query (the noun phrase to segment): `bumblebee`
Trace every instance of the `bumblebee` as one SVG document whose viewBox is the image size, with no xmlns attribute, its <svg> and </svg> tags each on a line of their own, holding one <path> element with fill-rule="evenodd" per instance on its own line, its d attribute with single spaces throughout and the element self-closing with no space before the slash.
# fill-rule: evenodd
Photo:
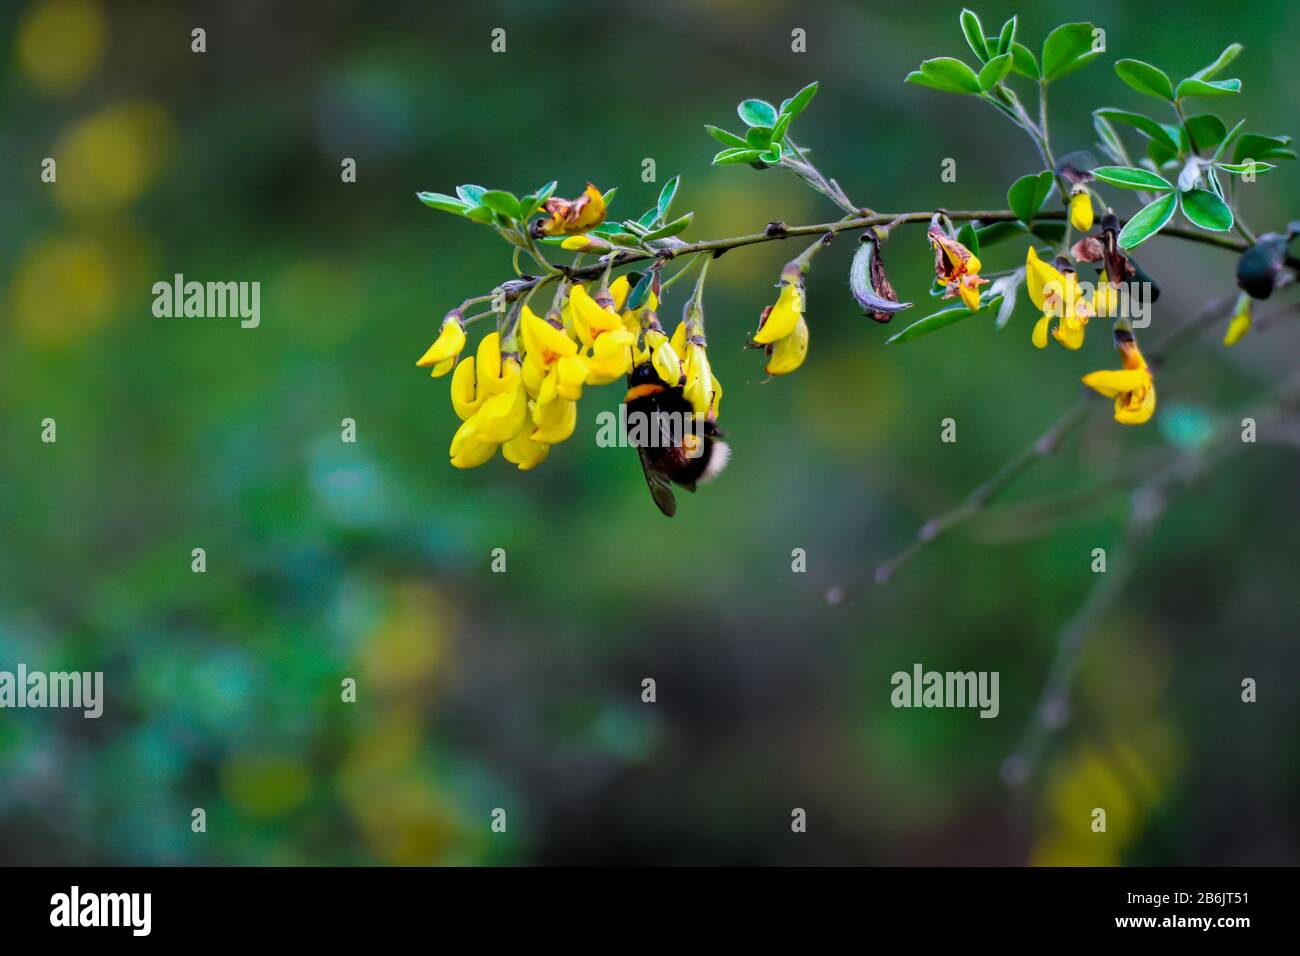
<svg viewBox="0 0 1300 956">
<path fill-rule="evenodd" d="M 669 386 L 662 381 L 650 362 L 634 366 L 628 377 L 628 388 L 624 401 L 628 420 L 649 424 L 646 428 L 628 430 L 628 443 L 636 447 L 652 498 L 663 514 L 672 518 L 676 511 L 676 501 L 672 488 L 674 483 L 693 493 L 698 484 L 712 479 L 723 470 L 730 457 L 730 449 L 716 425 L 696 414 L 690 401 L 685 397 L 681 385 Z"/>
</svg>

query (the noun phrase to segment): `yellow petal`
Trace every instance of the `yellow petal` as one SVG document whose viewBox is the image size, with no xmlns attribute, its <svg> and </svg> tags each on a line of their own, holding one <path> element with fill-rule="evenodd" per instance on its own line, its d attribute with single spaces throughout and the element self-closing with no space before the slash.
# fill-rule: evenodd
<svg viewBox="0 0 1300 956">
<path fill-rule="evenodd" d="M 1032 332 L 1031 339 L 1034 346 L 1040 349 L 1045 348 L 1048 343 L 1048 329 L 1052 317 L 1048 315 L 1043 315 L 1035 324 Z"/>
<path fill-rule="evenodd" d="M 791 373 L 803 364 L 808 350 L 809 334 L 806 322 L 801 315 L 793 332 L 775 344 L 771 357 L 765 369 L 770 375 L 782 375 Z"/>
<path fill-rule="evenodd" d="M 487 399 L 471 419 L 480 438 L 484 441 L 499 444 L 509 439 L 523 426 L 527 410 L 528 399 L 519 371 L 513 368 L 508 377 L 513 383 L 500 393 Z"/>
<path fill-rule="evenodd" d="M 1105 396 L 1110 397 L 1134 391 L 1145 385 L 1150 379 L 1149 373 L 1142 369 L 1133 369 L 1129 370 L 1104 370 L 1091 373 L 1083 377 L 1083 383 Z"/>
<path fill-rule="evenodd" d="M 452 378 L 450 391 L 453 408 L 462 421 L 468 420 L 481 406 L 484 396 L 477 391 L 475 376 L 475 362 L 473 358 L 465 357 L 457 366 Z"/>
<path fill-rule="evenodd" d="M 549 444 L 535 440 L 531 428 L 525 427 L 509 440 L 502 445 L 502 455 L 509 461 L 516 464 L 520 471 L 530 470 L 545 460 L 549 451 Z"/>
<path fill-rule="evenodd" d="M 768 313 L 766 319 L 753 338 L 754 343 L 763 345 L 770 344 L 784 338 L 793 332 L 804 308 L 802 291 L 796 283 L 783 281 L 781 291 L 776 303 Z"/>
<path fill-rule="evenodd" d="M 675 352 L 680 356 L 687 356 L 686 343 L 686 327 L 684 322 L 679 322 L 670 340 L 672 346 Z"/>
<path fill-rule="evenodd" d="M 708 412 L 713 401 L 714 381 L 705 348 L 693 343 L 687 346 L 687 377 L 683 393 L 698 414 L 704 414 Z"/>
<path fill-rule="evenodd" d="M 596 340 L 592 349 L 592 354 L 587 361 L 588 368 L 586 382 L 592 385 L 608 384 L 627 374 L 630 370 L 632 361 L 632 347 L 635 342 L 635 337 L 625 329 L 620 327 L 603 334 Z"/>
<path fill-rule="evenodd" d="M 463 423 L 454 436 L 450 449 L 450 461 L 453 466 L 459 468 L 471 468 L 481 466 L 494 455 L 497 447 L 497 443 L 485 441 L 478 435 L 472 420 Z"/>
<path fill-rule="evenodd" d="M 454 319 L 449 319 L 443 323 L 437 339 L 417 362 L 418 367 L 438 366 L 456 358 L 462 350 L 466 340 L 465 332 L 460 322 Z"/>
<path fill-rule="evenodd" d="M 977 285 L 960 282 L 958 290 L 961 300 L 972 313 L 980 308 L 980 293 Z"/>
<path fill-rule="evenodd" d="M 570 437 L 576 425 L 577 409 L 576 402 L 563 399 L 558 399 L 545 405 L 536 405 L 533 411 L 533 420 L 536 427 L 531 436 L 532 440 L 549 445 L 561 442 Z"/>
<path fill-rule="evenodd" d="M 1233 346 L 1245 336 L 1251 327 L 1251 316 L 1248 308 L 1243 311 L 1239 311 L 1231 320 L 1223 341 L 1224 346 Z"/>
<path fill-rule="evenodd" d="M 630 289 L 629 281 L 626 275 L 622 275 L 615 279 L 610 285 L 608 290 L 613 300 L 613 305 L 612 307 L 615 312 L 621 312 Z"/>
<path fill-rule="evenodd" d="M 526 355 L 535 355 L 543 365 L 548 365 L 559 357 L 577 355 L 578 344 L 562 330 L 535 314 L 528 306 L 524 306 L 521 317 L 521 330 L 524 341 Z"/>
<path fill-rule="evenodd" d="M 1131 399 L 1127 402 L 1121 403 L 1120 399 L 1116 399 L 1115 419 L 1118 423 L 1129 425 L 1135 425 L 1144 423 L 1150 419 L 1154 413 L 1156 405 L 1156 394 L 1154 384 L 1151 384 L 1145 391 L 1140 400 L 1136 402 Z"/>
<path fill-rule="evenodd" d="M 574 328 L 581 342 L 586 346 L 590 346 L 602 334 L 622 326 L 621 320 L 617 314 L 601 307 L 586 291 L 581 285 L 574 285 L 570 291 L 569 301 L 571 306 Z"/>
<path fill-rule="evenodd" d="M 1039 258 L 1034 247 L 1030 245 L 1026 262 L 1026 288 L 1034 305 L 1044 313 L 1052 312 L 1045 303 L 1047 289 L 1052 288 L 1060 293 L 1065 287 L 1064 279 L 1059 271 Z"/>
<path fill-rule="evenodd" d="M 682 365 L 680 359 L 670 342 L 660 333 L 661 341 L 654 347 L 652 361 L 657 374 L 664 383 L 670 386 L 675 386 L 680 383 L 682 375 Z"/>
<path fill-rule="evenodd" d="M 606 216 L 606 205 L 602 194 L 599 189 L 589 182 L 584 192 L 587 202 L 578 215 L 565 226 L 565 233 L 577 233 L 584 232 L 602 223 Z"/>
<path fill-rule="evenodd" d="M 1086 189 L 1080 188 L 1072 193 L 1069 208 L 1070 220 L 1073 227 L 1081 232 L 1086 233 L 1093 227 L 1094 212 L 1090 196 Z"/>
<path fill-rule="evenodd" d="M 588 360 L 581 356 L 561 358 L 556 364 L 553 376 L 556 386 L 555 391 L 557 396 L 562 399 L 576 401 L 581 397 L 583 384 L 587 382 L 588 376 Z"/>
<path fill-rule="evenodd" d="M 1084 325 L 1077 319 L 1067 316 L 1059 321 L 1052 334 L 1067 349 L 1076 350 L 1080 348 L 1084 341 Z"/>
</svg>

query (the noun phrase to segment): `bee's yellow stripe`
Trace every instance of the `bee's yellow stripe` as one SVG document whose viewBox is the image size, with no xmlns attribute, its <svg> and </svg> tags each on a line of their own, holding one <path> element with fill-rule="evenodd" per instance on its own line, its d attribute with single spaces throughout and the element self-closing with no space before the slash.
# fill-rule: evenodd
<svg viewBox="0 0 1300 956">
<path fill-rule="evenodd" d="M 651 383 L 635 386 L 628 390 L 623 401 L 626 403 L 649 395 L 661 393 L 665 390 L 665 386 L 658 384 Z"/>
</svg>

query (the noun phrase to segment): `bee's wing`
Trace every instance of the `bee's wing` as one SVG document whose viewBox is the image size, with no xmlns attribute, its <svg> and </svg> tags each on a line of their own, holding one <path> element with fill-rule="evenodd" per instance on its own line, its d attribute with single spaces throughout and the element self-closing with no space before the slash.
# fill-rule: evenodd
<svg viewBox="0 0 1300 956">
<path fill-rule="evenodd" d="M 662 513 L 669 517 L 674 516 L 676 511 L 676 501 L 669 480 L 655 468 L 651 459 L 651 450 L 639 446 L 637 450 L 648 487 L 654 501 Z"/>
</svg>

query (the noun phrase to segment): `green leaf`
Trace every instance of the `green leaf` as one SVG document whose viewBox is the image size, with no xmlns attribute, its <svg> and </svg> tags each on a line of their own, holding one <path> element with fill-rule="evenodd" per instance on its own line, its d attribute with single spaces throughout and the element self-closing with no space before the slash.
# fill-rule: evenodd
<svg viewBox="0 0 1300 956">
<path fill-rule="evenodd" d="M 1192 224 L 1206 230 L 1224 232 L 1231 229 L 1234 221 L 1232 211 L 1222 199 L 1211 191 L 1197 188 L 1181 194 L 1181 206 L 1183 214 Z"/>
<path fill-rule="evenodd" d="M 1066 231 L 1066 223 L 1061 221 L 1050 221 L 1038 220 L 1033 223 L 1029 231 L 1035 236 L 1052 245 L 1056 245 L 1062 242 Z"/>
<path fill-rule="evenodd" d="M 512 193 L 502 190 L 488 190 L 481 197 L 481 204 L 509 219 L 518 220 L 523 218 L 519 200 Z"/>
<path fill-rule="evenodd" d="M 779 164 L 782 157 L 783 149 L 780 143 L 773 142 L 769 149 L 761 153 L 758 160 L 770 166 Z"/>
<path fill-rule="evenodd" d="M 1078 69 L 1100 53 L 1092 50 L 1094 27 L 1090 22 L 1063 24 L 1049 33 L 1042 47 L 1042 78 L 1048 81 L 1059 79 Z"/>
<path fill-rule="evenodd" d="M 1011 68 L 1013 57 L 1011 53 L 1006 53 L 995 56 L 988 61 L 978 74 L 978 81 L 982 90 L 989 90 L 1006 77 Z"/>
<path fill-rule="evenodd" d="M 1229 173 L 1241 175 L 1247 173 L 1255 175 L 1278 168 L 1273 164 L 1255 161 L 1230 164 L 1223 163 L 1215 164 L 1217 168 Z"/>
<path fill-rule="evenodd" d="M 723 150 L 716 154 L 712 161 L 713 165 L 748 164 L 758 160 L 761 150 L 745 148 L 734 148 Z"/>
<path fill-rule="evenodd" d="M 1012 52 L 1012 45 L 1015 39 L 1018 22 L 1018 16 L 1013 16 L 1004 23 L 1002 27 L 999 35 L 996 49 L 998 54 Z"/>
<path fill-rule="evenodd" d="M 618 187 L 613 187 L 602 194 L 602 199 L 607 208 L 611 205 L 618 191 Z"/>
<path fill-rule="evenodd" d="M 1093 120 L 1094 127 L 1101 141 L 1099 145 L 1102 151 L 1116 164 L 1130 165 L 1125 149 L 1112 124 L 1105 117 L 1094 115 Z"/>
<path fill-rule="evenodd" d="M 978 16 L 971 9 L 963 9 L 959 17 L 961 27 L 970 48 L 981 61 L 987 61 L 990 55 L 986 45 L 983 28 Z"/>
<path fill-rule="evenodd" d="M 477 223 L 484 224 L 488 224 L 494 222 L 494 211 L 483 205 L 479 205 L 468 208 L 465 214 L 468 219 Z"/>
<path fill-rule="evenodd" d="M 756 126 L 749 129 L 746 134 L 746 144 L 748 148 L 763 150 L 769 146 L 772 140 L 772 127 Z"/>
<path fill-rule="evenodd" d="M 1239 42 L 1228 45 L 1214 62 L 1193 74 L 1193 78 L 1203 80 L 1210 80 L 1235 59 L 1244 48 Z"/>
<path fill-rule="evenodd" d="M 1118 240 L 1120 247 L 1126 250 L 1134 249 L 1159 231 L 1172 217 L 1178 205 L 1178 193 L 1171 192 L 1152 201 L 1131 218 L 1121 231 Z"/>
<path fill-rule="evenodd" d="M 980 310 L 971 311 L 964 305 L 956 305 L 932 314 L 914 322 L 886 340 L 886 345 L 911 341 L 978 314 L 985 308 L 994 307 L 1001 303 L 1001 295 L 982 303 Z"/>
<path fill-rule="evenodd" d="M 1007 195 L 1008 206 L 1022 222 L 1028 224 L 1043 205 L 1051 191 L 1054 180 L 1053 175 L 1050 171 L 1045 170 L 1039 173 L 1024 175 L 1011 185 Z"/>
<path fill-rule="evenodd" d="M 777 110 L 769 103 L 763 100 L 750 98 L 745 100 L 738 105 L 738 115 L 749 127 L 757 126 L 770 127 L 774 125 L 777 119 Z"/>
<path fill-rule="evenodd" d="M 1174 94 L 1179 99 L 1189 96 L 1215 96 L 1232 95 L 1240 92 L 1242 84 L 1239 79 L 1205 81 L 1192 77 L 1180 81 Z"/>
<path fill-rule="evenodd" d="M 665 220 L 680 183 L 680 176 L 675 176 L 665 184 L 660 193 L 657 202 L 657 218 L 660 220 Z"/>
<path fill-rule="evenodd" d="M 689 227 L 693 219 L 694 213 L 689 211 L 683 216 L 648 233 L 642 237 L 646 241 L 667 238 L 679 234 Z"/>
<path fill-rule="evenodd" d="M 1236 139 L 1243 129 L 1245 122 L 1244 117 L 1229 131 L 1218 145 L 1212 158 L 1213 161 L 1218 161 L 1222 155 L 1227 149 Z"/>
<path fill-rule="evenodd" d="M 1145 169 L 1135 167 L 1103 166 L 1091 170 L 1094 178 L 1103 182 L 1126 189 L 1164 191 L 1174 189 L 1173 185 L 1162 177 Z"/>
<path fill-rule="evenodd" d="M 917 83 L 947 92 L 963 94 L 979 94 L 981 90 L 978 77 L 972 69 L 962 61 L 951 57 L 940 57 L 922 61 L 919 70 L 908 74 L 905 81 Z"/>
<path fill-rule="evenodd" d="M 1115 72 L 1128 86 L 1142 94 L 1171 101 L 1175 98 L 1172 81 L 1162 70 L 1146 62 L 1134 59 L 1120 59 L 1114 65 Z"/>
<path fill-rule="evenodd" d="M 980 254 L 980 246 L 979 237 L 972 223 L 966 222 L 958 229 L 957 236 L 957 241 L 963 245 L 973 254 L 978 257 Z"/>
<path fill-rule="evenodd" d="M 789 114 L 783 113 L 779 115 L 776 125 L 772 128 L 771 135 L 771 141 L 775 143 L 783 143 L 785 135 L 790 124 L 792 118 Z"/>
<path fill-rule="evenodd" d="M 420 192 L 416 195 L 422 203 L 433 208 L 463 216 L 466 212 L 467 206 L 463 201 L 445 194 L 433 192 Z"/>
<path fill-rule="evenodd" d="M 1170 152 L 1175 154 L 1179 151 L 1177 142 L 1161 124 L 1139 113 L 1109 108 L 1094 110 L 1094 116 L 1099 116 L 1113 123 L 1118 122 L 1137 129 L 1153 141 L 1158 142 Z"/>
<path fill-rule="evenodd" d="M 1292 140 L 1290 136 L 1284 135 L 1275 137 L 1251 133 L 1240 136 L 1234 156 L 1235 161 L 1239 163 L 1251 159 L 1258 160 L 1284 158 L 1294 160 L 1298 157 L 1296 152 L 1288 148 Z"/>
<path fill-rule="evenodd" d="M 1024 228 L 1019 222 L 1000 221 L 978 228 L 976 232 L 981 248 L 985 248 L 1013 237 L 1022 237 L 1026 234 Z"/>
<path fill-rule="evenodd" d="M 798 116 L 809 104 L 818 90 L 819 83 L 814 81 L 803 88 L 781 106 L 781 114 L 792 119 Z"/>
<path fill-rule="evenodd" d="M 482 197 L 486 190 L 484 187 L 468 184 L 456 186 L 457 195 L 468 205 L 473 206 L 479 205 Z"/>
<path fill-rule="evenodd" d="M 1040 69 L 1034 54 L 1025 45 L 1013 40 L 1010 51 L 1013 55 L 1013 71 L 1020 75 L 1036 80 L 1041 76 Z"/>
<path fill-rule="evenodd" d="M 640 278 L 630 291 L 624 305 L 625 310 L 634 310 L 640 308 L 645 302 L 651 289 L 655 274 L 655 270 L 647 270 Z"/>
<path fill-rule="evenodd" d="M 747 148 L 746 140 L 734 134 L 715 126 L 706 124 L 705 128 L 708 133 L 725 146 L 733 148 Z"/>
<path fill-rule="evenodd" d="M 1186 130 L 1198 149 L 1208 149 L 1216 146 L 1223 141 L 1227 134 L 1226 126 L 1220 118 L 1213 114 L 1205 113 L 1187 117 L 1184 124 Z"/>
</svg>

